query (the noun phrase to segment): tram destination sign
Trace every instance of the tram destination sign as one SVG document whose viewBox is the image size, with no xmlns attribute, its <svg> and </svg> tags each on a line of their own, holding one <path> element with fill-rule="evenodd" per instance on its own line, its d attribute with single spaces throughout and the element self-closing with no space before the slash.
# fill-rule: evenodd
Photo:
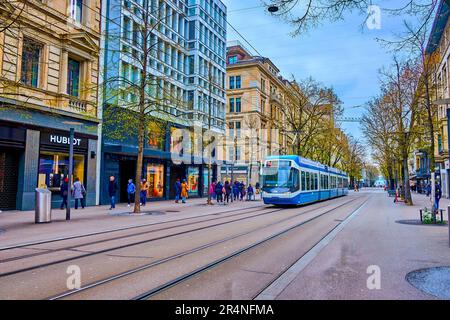
<svg viewBox="0 0 450 320">
<path fill-rule="evenodd" d="M 70 139 L 69 134 L 68 134 L 42 132 L 41 133 L 41 144 L 47 145 L 60 146 L 69 146 L 70 144 Z M 85 149 L 87 149 L 88 146 L 88 142 L 86 138 L 83 138 L 75 137 L 73 143 L 74 147 Z"/>
</svg>

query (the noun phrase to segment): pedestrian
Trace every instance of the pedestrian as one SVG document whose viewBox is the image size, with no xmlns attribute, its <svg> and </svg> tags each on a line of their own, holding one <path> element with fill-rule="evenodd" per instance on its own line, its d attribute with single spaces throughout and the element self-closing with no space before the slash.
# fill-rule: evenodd
<svg viewBox="0 0 450 320">
<path fill-rule="evenodd" d="M 130 207 L 132 202 L 134 203 L 135 199 L 135 198 L 136 187 L 131 178 L 128 180 L 127 191 L 128 207 Z"/>
<path fill-rule="evenodd" d="M 63 182 L 61 185 L 60 190 L 60 194 L 62 198 L 62 202 L 60 207 L 62 211 L 63 209 L 68 207 L 68 205 L 67 201 L 69 188 L 68 185 L 68 177 L 64 178 Z"/>
<path fill-rule="evenodd" d="M 218 181 L 215 187 L 215 191 L 217 200 L 217 203 L 222 202 L 223 202 L 223 196 L 222 198 L 223 192 L 223 186 L 221 182 L 219 181 Z"/>
<path fill-rule="evenodd" d="M 233 194 L 233 200 L 236 201 L 238 200 L 239 196 L 239 182 L 237 181 L 236 180 L 233 184 L 232 190 Z"/>
<path fill-rule="evenodd" d="M 225 199 L 226 203 L 229 203 L 231 194 L 232 194 L 232 188 L 229 182 L 230 181 L 226 181 L 224 186 L 225 190 Z"/>
<path fill-rule="evenodd" d="M 78 177 L 76 177 L 75 180 L 73 187 L 72 195 L 75 200 L 75 210 L 79 209 L 78 208 L 78 204 L 79 200 L 82 208 L 83 210 L 85 206 L 83 199 L 84 201 L 84 195 L 82 194 L 86 194 L 86 191 L 83 185 Z"/>
<path fill-rule="evenodd" d="M 256 192 L 254 193 L 256 194 L 255 196 L 255 200 L 256 200 L 256 195 L 258 195 L 261 194 L 261 187 L 259 182 L 256 182 L 255 187 L 256 191 L 255 189 Z"/>
<path fill-rule="evenodd" d="M 439 183 L 437 183 L 435 189 L 435 213 L 437 214 L 439 210 L 439 203 L 442 196 L 442 192 L 441 187 Z"/>
<path fill-rule="evenodd" d="M 145 206 L 147 201 L 147 198 L 149 187 L 147 182 L 146 179 L 142 179 L 140 188 L 140 204 L 141 206 Z"/>
<path fill-rule="evenodd" d="M 244 187 L 245 187 L 243 182 L 239 182 L 241 183 L 238 183 L 239 200 L 242 201 L 243 199 Z"/>
<path fill-rule="evenodd" d="M 247 189 L 247 201 L 251 201 L 254 196 L 254 190 L 251 184 L 250 183 Z"/>
<path fill-rule="evenodd" d="M 179 199 L 180 200 L 182 186 L 179 178 L 177 178 L 177 179 L 174 186 L 175 192 L 175 203 L 179 203 Z"/>
<path fill-rule="evenodd" d="M 188 185 L 185 179 L 183 179 L 183 182 L 181 184 L 181 193 L 182 203 L 186 203 L 186 199 L 188 198 Z"/>
<path fill-rule="evenodd" d="M 431 193 L 431 185 L 429 182 L 426 187 L 426 196 L 429 197 L 430 197 Z"/>
<path fill-rule="evenodd" d="M 110 202 L 111 206 L 109 210 L 111 210 L 115 209 L 116 199 L 115 200 L 116 194 L 118 189 L 116 181 L 114 176 L 110 176 L 110 178 L 108 186 L 108 191 L 110 199 Z"/>
<path fill-rule="evenodd" d="M 209 188 L 209 192 L 211 197 L 211 199 L 216 199 L 216 195 L 215 191 L 216 181 L 212 181 Z"/>
</svg>

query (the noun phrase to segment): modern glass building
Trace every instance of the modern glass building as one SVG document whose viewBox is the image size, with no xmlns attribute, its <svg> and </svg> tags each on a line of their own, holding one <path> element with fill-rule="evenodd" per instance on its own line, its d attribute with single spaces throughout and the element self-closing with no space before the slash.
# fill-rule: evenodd
<svg viewBox="0 0 450 320">
<path fill-rule="evenodd" d="M 104 2 L 103 9 L 102 75 L 100 80 L 104 89 L 100 97 L 99 105 L 103 108 L 102 161 L 100 177 L 101 191 L 100 203 L 108 203 L 107 187 L 109 176 L 115 175 L 121 190 L 120 201 L 126 201 L 126 185 L 129 178 L 134 180 L 137 155 L 137 134 L 131 132 L 121 135 L 116 132 L 120 122 L 108 121 L 108 117 L 121 117 L 114 110 L 130 109 L 129 106 L 137 102 L 138 97 L 135 90 L 121 88 L 120 83 L 137 84 L 140 80 L 144 58 L 148 52 L 147 71 L 153 77 L 146 86 L 150 99 L 156 101 L 154 109 L 149 111 L 147 116 L 151 119 L 145 141 L 144 159 L 142 177 L 147 179 L 150 189 L 147 195 L 149 199 L 168 199 L 174 196 L 173 186 L 177 178 L 188 180 L 191 197 L 200 197 L 207 194 L 207 164 L 210 160 L 194 156 L 179 162 L 173 160 L 173 155 L 179 153 L 177 143 L 179 138 L 174 135 L 175 129 L 188 129 L 194 134 L 210 127 L 212 131 L 221 134 L 225 133 L 226 6 L 218 0 L 109 0 Z M 217 165 L 213 166 L 213 177 L 218 172 Z M 192 138 L 192 145 L 196 143 L 196 138 Z M 149 41 L 142 40 L 145 35 Z"/>
</svg>

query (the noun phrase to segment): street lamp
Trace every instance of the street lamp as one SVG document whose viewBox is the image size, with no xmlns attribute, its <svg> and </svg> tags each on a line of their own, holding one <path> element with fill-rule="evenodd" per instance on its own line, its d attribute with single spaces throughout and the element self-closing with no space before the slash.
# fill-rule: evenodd
<svg viewBox="0 0 450 320">
<path fill-rule="evenodd" d="M 70 142 L 69 147 L 69 163 L 68 184 L 67 204 L 66 211 L 66 219 L 68 222 L 71 218 L 71 214 L 70 210 L 71 206 L 71 190 L 73 170 L 73 160 L 74 154 L 73 156 L 74 150 L 73 152 L 74 146 L 74 140 L 75 130 L 73 126 L 77 125 L 79 126 L 83 124 L 78 122 L 65 121 L 64 124 L 71 125 L 69 137 Z"/>
<path fill-rule="evenodd" d="M 279 11 L 279 7 L 277 5 L 273 4 L 269 6 L 267 10 L 271 13 L 275 13 Z"/>
</svg>

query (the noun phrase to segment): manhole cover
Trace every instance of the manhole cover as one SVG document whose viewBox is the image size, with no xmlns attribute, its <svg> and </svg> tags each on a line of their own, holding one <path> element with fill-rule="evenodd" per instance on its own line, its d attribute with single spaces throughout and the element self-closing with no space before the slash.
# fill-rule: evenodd
<svg viewBox="0 0 450 320">
<path fill-rule="evenodd" d="M 167 213 L 160 211 L 152 211 L 150 212 L 144 212 L 143 214 L 155 216 L 165 215 Z"/>
<path fill-rule="evenodd" d="M 437 267 L 431 268 L 417 270 L 412 272 L 406 275 L 406 280 L 412 285 L 423 292 L 432 295 L 441 299 L 450 299 L 450 267 Z"/>
<path fill-rule="evenodd" d="M 416 219 L 418 220 L 397 220 L 396 223 L 408 225 L 428 226 L 441 227 L 446 227 L 447 225 L 447 223 L 443 224 L 437 223 L 439 224 L 423 224 L 420 220 Z"/>
</svg>

